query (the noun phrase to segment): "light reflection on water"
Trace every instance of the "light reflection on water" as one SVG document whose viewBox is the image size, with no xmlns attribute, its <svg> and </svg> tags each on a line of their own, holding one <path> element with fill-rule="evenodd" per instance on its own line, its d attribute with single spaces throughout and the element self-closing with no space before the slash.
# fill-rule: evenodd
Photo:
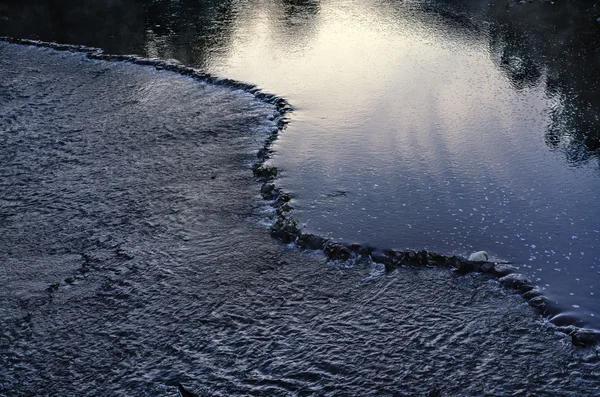
<svg viewBox="0 0 600 397">
<path fill-rule="evenodd" d="M 489 23 L 453 16 L 389 2 L 349 0 L 312 4 L 289 21 L 280 2 L 267 2 L 236 16 L 228 52 L 210 59 L 207 67 L 218 74 L 253 82 L 289 98 L 298 109 L 286 134 L 276 143 L 274 163 L 282 170 L 281 186 L 294 194 L 295 216 L 308 230 L 344 241 L 396 248 L 425 248 L 450 253 L 466 254 L 473 250 L 486 249 L 495 257 L 516 262 L 557 301 L 584 314 L 587 322 L 600 308 L 593 289 L 600 269 L 600 249 L 597 245 L 600 187 L 596 162 L 565 162 L 564 150 L 550 151 L 547 142 L 558 130 L 558 145 L 573 149 L 569 121 L 567 94 L 560 90 L 548 90 L 552 77 L 525 52 L 517 38 L 503 33 Z M 331 194 L 342 190 L 346 195 Z"/>
</svg>

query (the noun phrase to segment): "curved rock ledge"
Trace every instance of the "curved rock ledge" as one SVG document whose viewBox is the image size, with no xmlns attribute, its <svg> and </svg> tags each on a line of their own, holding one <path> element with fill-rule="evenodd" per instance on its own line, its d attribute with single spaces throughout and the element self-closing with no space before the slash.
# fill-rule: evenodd
<svg viewBox="0 0 600 397">
<path fill-rule="evenodd" d="M 449 256 L 425 250 L 389 250 L 381 251 L 373 247 L 333 242 L 326 238 L 313 234 L 303 233 L 298 223 L 292 215 L 291 195 L 280 190 L 274 183 L 278 175 L 278 169 L 268 161 L 272 152 L 270 147 L 287 123 L 286 114 L 294 109 L 289 105 L 278 110 L 282 116 L 278 131 L 273 132 L 257 155 L 258 159 L 253 168 L 254 176 L 262 183 L 261 192 L 264 199 L 270 201 L 275 210 L 276 214 L 271 230 L 271 235 L 285 243 L 293 243 L 300 248 L 323 251 L 330 260 L 340 260 L 344 261 L 354 258 L 368 258 L 373 262 L 383 264 L 387 272 L 401 266 L 423 266 L 432 267 L 437 266 L 451 268 L 460 274 L 483 273 L 492 278 L 496 278 L 502 286 L 521 295 L 533 309 L 556 325 L 558 330 L 570 336 L 574 346 L 589 347 L 594 346 L 600 342 L 600 333 L 576 326 L 577 320 L 568 316 L 561 317 L 558 322 L 553 318 L 561 313 L 559 309 L 543 296 L 542 291 L 529 280 L 527 276 L 518 272 L 518 268 L 509 264 L 491 261 L 475 262 L 459 256 Z"/>
<path fill-rule="evenodd" d="M 322 250 L 330 260 L 348 260 L 354 258 L 368 258 L 374 262 L 385 265 L 386 272 L 401 266 L 438 266 L 453 269 L 460 274 L 483 273 L 497 279 L 502 286 L 518 293 L 539 313 L 546 318 L 558 317 L 558 321 L 550 320 L 557 325 L 558 330 L 570 336 L 574 346 L 590 347 L 600 343 L 600 333 L 576 326 L 576 320 L 567 316 L 556 316 L 561 313 L 524 274 L 518 273 L 516 267 L 492 261 L 474 262 L 459 256 L 448 256 L 424 250 L 387 250 L 381 251 L 371 247 L 354 244 L 337 243 L 316 235 L 303 233 L 298 223 L 292 216 L 291 195 L 280 190 L 274 182 L 278 175 L 278 169 L 268 162 L 272 154 L 271 145 L 286 127 L 289 121 L 287 115 L 294 109 L 286 100 L 275 95 L 262 92 L 257 86 L 230 79 L 216 77 L 187 66 L 169 63 L 158 59 L 145 58 L 132 55 L 115 55 L 105 54 L 101 49 L 77 45 L 71 45 L 7 37 L 0 37 L 0 41 L 16 44 L 42 47 L 57 50 L 84 53 L 88 58 L 108 61 L 125 62 L 154 67 L 158 70 L 168 70 L 207 83 L 239 89 L 252 94 L 258 99 L 275 106 L 278 115 L 274 120 L 277 126 L 270 134 L 257 154 L 257 160 L 252 168 L 254 175 L 262 184 L 260 190 L 263 198 L 269 201 L 277 213 L 270 231 L 272 236 L 286 243 L 292 243 L 301 248 L 313 250 Z M 51 285 L 48 290 L 57 290 L 59 285 Z"/>
</svg>

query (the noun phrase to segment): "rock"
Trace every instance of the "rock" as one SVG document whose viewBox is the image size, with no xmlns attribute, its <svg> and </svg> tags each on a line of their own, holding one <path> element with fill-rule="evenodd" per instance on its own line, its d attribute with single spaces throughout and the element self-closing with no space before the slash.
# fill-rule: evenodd
<svg viewBox="0 0 600 397">
<path fill-rule="evenodd" d="M 487 252 L 485 251 L 480 251 L 472 253 L 469 257 L 468 260 L 468 261 L 477 262 L 483 262 L 488 260 L 489 258 L 489 256 Z"/>
<path fill-rule="evenodd" d="M 421 250 L 418 254 L 419 264 L 427 264 L 428 262 L 428 252 L 425 250 Z"/>
<path fill-rule="evenodd" d="M 283 218 L 279 218 L 272 227 L 271 232 L 272 236 L 280 239 L 285 243 L 289 243 L 295 240 L 299 234 L 300 230 L 297 224 L 294 220 L 290 219 Z"/>
<path fill-rule="evenodd" d="M 351 257 L 352 253 L 348 248 L 341 244 L 328 242 L 324 247 L 323 250 L 331 260 L 347 260 Z"/>
<path fill-rule="evenodd" d="M 281 195 L 280 193 L 273 205 L 276 207 L 283 205 L 283 204 L 291 201 L 291 197 L 290 195 L 286 193 L 282 193 Z"/>
<path fill-rule="evenodd" d="M 584 325 L 581 319 L 576 317 L 571 313 L 567 313 L 561 312 L 563 313 L 559 313 L 551 318 L 549 321 L 559 327 L 565 327 L 569 328 L 580 327 Z M 572 332 L 561 331 L 569 334 Z"/>
<path fill-rule="evenodd" d="M 503 277 L 516 272 L 518 269 L 515 267 L 510 265 L 502 264 L 494 264 L 494 268 L 491 272 L 498 277 Z"/>
<path fill-rule="evenodd" d="M 538 297 L 542 295 L 542 291 L 538 288 L 536 287 L 531 290 L 526 292 L 522 295 L 524 299 L 529 301 L 530 300 L 536 297 Z"/>
<path fill-rule="evenodd" d="M 363 246 L 356 246 L 355 252 L 356 252 L 363 257 L 368 257 L 374 252 L 374 248 L 373 247 Z"/>
<path fill-rule="evenodd" d="M 301 234 L 298 239 L 298 245 L 305 248 L 310 249 L 318 250 L 323 248 L 328 241 L 327 239 L 311 234 Z"/>
<path fill-rule="evenodd" d="M 593 331 L 585 329 L 577 329 L 571 333 L 572 343 L 577 346 L 588 347 L 595 346 L 598 342 L 598 337 Z"/>
<path fill-rule="evenodd" d="M 466 260 L 463 258 L 455 256 L 453 256 L 447 259 L 450 266 L 455 268 L 459 273 L 464 274 L 468 273 L 473 272 L 477 269 L 474 263 Z"/>
<path fill-rule="evenodd" d="M 537 311 L 541 314 L 543 314 L 547 311 L 548 307 L 548 300 L 542 296 L 538 296 L 534 297 L 528 301 L 529 305 L 531 306 Z"/>
<path fill-rule="evenodd" d="M 494 264 L 490 262 L 485 262 L 479 266 L 479 270 L 482 272 L 487 273 L 491 272 L 494 268 Z"/>
<path fill-rule="evenodd" d="M 258 162 L 253 168 L 253 172 L 255 177 L 265 180 L 270 180 L 276 177 L 278 173 L 277 168 L 272 165 Z"/>
<path fill-rule="evenodd" d="M 446 261 L 447 258 L 445 256 L 438 254 L 434 252 L 428 252 L 428 255 L 429 263 L 437 265 L 443 265 Z"/>
<path fill-rule="evenodd" d="M 276 189 L 274 184 L 273 184 L 266 183 L 261 186 L 261 193 L 264 199 L 270 200 L 271 199 L 275 198 L 276 194 Z"/>
<path fill-rule="evenodd" d="M 533 287 L 528 279 L 525 275 L 521 274 L 513 273 L 500 278 L 499 282 L 506 287 L 525 292 L 533 289 Z"/>
<path fill-rule="evenodd" d="M 397 262 L 394 257 L 391 256 L 385 253 L 372 253 L 371 256 L 372 261 L 378 263 L 384 264 L 386 272 L 387 271 L 391 271 L 397 266 Z"/>
<path fill-rule="evenodd" d="M 283 215 L 290 212 L 292 209 L 292 207 L 286 202 L 281 205 L 276 207 L 276 211 L 278 215 Z"/>
</svg>

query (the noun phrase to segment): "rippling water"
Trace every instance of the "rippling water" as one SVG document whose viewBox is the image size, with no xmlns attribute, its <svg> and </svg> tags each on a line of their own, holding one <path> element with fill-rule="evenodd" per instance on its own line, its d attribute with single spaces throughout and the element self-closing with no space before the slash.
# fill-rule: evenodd
<svg viewBox="0 0 600 397">
<path fill-rule="evenodd" d="M 0 351 L 1 395 L 177 395 L 173 384 L 180 382 L 200 395 L 476 395 L 525 394 L 533 389 L 537 395 L 591 395 L 596 389 L 600 369 L 596 353 L 573 348 L 568 337 L 553 330 L 526 305 L 480 275 L 460 277 L 441 269 L 401 269 L 389 274 L 369 263 L 326 263 L 325 257 L 282 246 L 259 223 L 266 216 L 249 169 L 252 151 L 274 126 L 268 119 L 274 109 L 243 92 L 210 86 L 167 72 L 127 64 L 85 60 L 83 56 L 3 43 L 0 47 L 2 111 L 2 228 L 2 316 Z"/>
<path fill-rule="evenodd" d="M 224 2 L 160 1 L 135 3 L 59 2 L 54 6 L 31 4 L 4 8 L 5 34 L 100 46 L 109 52 L 134 53 L 179 61 L 225 76 L 257 84 L 288 99 L 297 108 L 287 133 L 276 143 L 274 162 L 281 170 L 280 186 L 294 195 L 295 216 L 307 230 L 340 240 L 398 249 L 413 247 L 462 254 L 485 248 L 493 257 L 515 262 L 559 304 L 589 326 L 600 327 L 600 304 L 596 287 L 600 274 L 600 180 L 598 176 L 599 127 L 597 66 L 598 24 L 594 25 L 592 4 L 516 4 L 509 9 L 474 0 L 458 5 L 443 1 L 414 1 L 350 0 L 320 1 L 247 0 Z"/>
<path fill-rule="evenodd" d="M 264 225 L 269 218 L 248 167 L 273 125 L 273 108 L 240 91 L 207 85 L 169 72 L 125 64 L 93 61 L 77 54 L 0 44 L 0 167 L 1 315 L 0 336 L 0 395 L 175 395 L 177 381 L 203 395 L 595 395 L 600 372 L 597 352 L 577 349 L 519 300 L 479 274 L 462 278 L 444 270 L 403 268 L 389 274 L 370 263 L 327 263 L 319 253 L 304 253 L 272 241 Z M 485 247 L 496 256 L 518 261 L 549 293 L 591 325 L 598 304 L 593 295 L 596 277 L 597 162 L 593 126 L 594 105 L 580 84 L 596 86 L 582 65 L 572 66 L 582 79 L 569 79 L 558 66 L 563 58 L 540 61 L 533 45 L 513 27 L 475 7 L 462 10 L 430 3 L 284 1 L 108 3 L 91 1 L 84 6 L 99 11 L 92 17 L 67 1 L 56 7 L 28 3 L 0 8 L 5 33 L 101 46 L 111 52 L 133 52 L 181 61 L 229 77 L 255 82 L 289 99 L 297 108 L 290 126 L 276 145 L 274 161 L 284 174 L 279 183 L 293 194 L 297 217 L 310 229 L 337 238 L 383 246 L 412 246 L 462 252 Z"/>
</svg>

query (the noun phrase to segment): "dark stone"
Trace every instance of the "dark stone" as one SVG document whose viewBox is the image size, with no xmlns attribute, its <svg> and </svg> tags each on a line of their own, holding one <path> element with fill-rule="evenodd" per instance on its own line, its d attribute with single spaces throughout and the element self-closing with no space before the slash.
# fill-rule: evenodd
<svg viewBox="0 0 600 397">
<path fill-rule="evenodd" d="M 444 265 L 447 259 L 445 256 L 438 254 L 434 252 L 428 252 L 429 263 L 437 265 Z"/>
<path fill-rule="evenodd" d="M 316 236 L 312 234 L 301 234 L 298 239 L 298 245 L 305 248 L 310 249 L 318 250 L 323 249 L 328 240 L 319 236 Z"/>
<path fill-rule="evenodd" d="M 270 200 L 271 199 L 275 198 L 277 192 L 274 184 L 270 184 L 266 183 L 261 186 L 261 193 L 264 199 Z"/>
<path fill-rule="evenodd" d="M 448 264 L 456 269 L 459 274 L 464 274 L 476 271 L 476 267 L 474 263 L 468 261 L 463 258 L 455 256 L 451 256 L 453 257 L 448 258 Z"/>
<path fill-rule="evenodd" d="M 271 232 L 272 236 L 280 239 L 285 243 L 289 243 L 296 240 L 296 237 L 300 234 L 300 230 L 297 224 L 293 219 L 279 218 L 272 227 Z"/>
<path fill-rule="evenodd" d="M 534 299 L 532 298 L 538 297 L 542 295 L 542 291 L 538 288 L 536 287 L 531 290 L 526 292 L 522 295 L 524 299 L 529 300 Z"/>
<path fill-rule="evenodd" d="M 499 282 L 506 287 L 525 292 L 533 289 L 533 286 L 526 276 L 522 274 L 513 273 L 500 278 Z"/>
<path fill-rule="evenodd" d="M 384 264 L 386 271 L 390 271 L 394 269 L 396 267 L 397 263 L 395 259 L 391 256 L 385 253 L 374 253 L 370 255 L 373 262 Z"/>
<path fill-rule="evenodd" d="M 487 273 L 491 272 L 494 268 L 494 264 L 490 262 L 484 262 L 479 266 L 479 270 L 482 272 Z"/>
<path fill-rule="evenodd" d="M 281 194 L 280 193 L 273 205 L 277 207 L 283 205 L 283 204 L 288 202 L 291 201 L 291 197 L 289 194 L 285 193 Z"/>
<path fill-rule="evenodd" d="M 535 297 L 534 297 L 528 301 L 529 305 L 531 306 L 537 311 L 541 314 L 545 314 L 548 308 L 548 300 L 542 296 L 537 296 Z"/>
<path fill-rule="evenodd" d="M 287 231 L 279 229 L 272 229 L 271 232 L 271 236 L 280 240 L 284 243 L 288 243 L 292 242 L 296 239 L 296 235 Z"/>
<path fill-rule="evenodd" d="M 72 277 L 68 277 L 64 279 L 65 283 L 69 284 L 73 284 L 75 281 L 76 280 Z"/>
<path fill-rule="evenodd" d="M 510 265 L 504 264 L 495 264 L 492 273 L 498 277 L 503 277 L 516 272 L 518 269 L 515 267 Z"/>
<path fill-rule="evenodd" d="M 50 285 L 47 289 L 48 292 L 53 292 L 59 289 L 60 284 L 55 282 L 55 283 L 50 284 Z"/>
<path fill-rule="evenodd" d="M 598 336 L 593 331 L 584 329 L 577 329 L 571 333 L 572 343 L 577 346 L 586 347 L 590 347 L 596 345 L 598 342 Z"/>
<path fill-rule="evenodd" d="M 323 249 L 329 258 L 333 260 L 347 260 L 351 257 L 352 253 L 348 248 L 341 244 L 328 242 Z"/>
<path fill-rule="evenodd" d="M 263 163 L 257 163 L 253 168 L 253 172 L 255 177 L 265 180 L 270 180 L 276 177 L 278 173 L 277 167 Z"/>
<path fill-rule="evenodd" d="M 288 213 L 292 210 L 292 207 L 286 202 L 281 205 L 276 207 L 276 211 L 279 216 L 284 215 Z"/>
</svg>

